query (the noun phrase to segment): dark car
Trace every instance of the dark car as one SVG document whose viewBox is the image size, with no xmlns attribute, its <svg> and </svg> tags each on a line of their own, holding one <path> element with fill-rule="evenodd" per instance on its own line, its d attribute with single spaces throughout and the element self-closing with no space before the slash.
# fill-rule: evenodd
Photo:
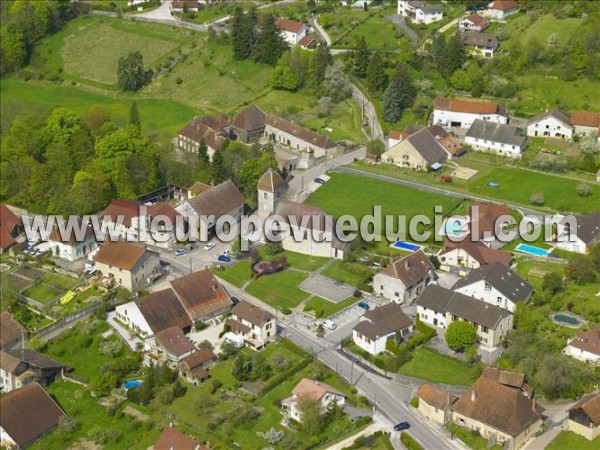
<svg viewBox="0 0 600 450">
<path fill-rule="evenodd" d="M 365 301 L 362 301 L 358 303 L 358 307 L 365 310 L 369 310 L 370 308 L 369 304 Z"/>
<path fill-rule="evenodd" d="M 400 422 L 393 427 L 395 431 L 401 431 L 406 430 L 410 428 L 410 424 L 407 422 Z"/>
<path fill-rule="evenodd" d="M 219 255 L 217 259 L 219 262 L 223 262 L 227 263 L 231 261 L 231 258 L 225 255 L 221 255 L 223 254 Z"/>
<path fill-rule="evenodd" d="M 326 182 L 326 181 L 320 178 L 315 178 L 314 181 L 315 183 L 320 184 L 325 184 Z"/>
</svg>

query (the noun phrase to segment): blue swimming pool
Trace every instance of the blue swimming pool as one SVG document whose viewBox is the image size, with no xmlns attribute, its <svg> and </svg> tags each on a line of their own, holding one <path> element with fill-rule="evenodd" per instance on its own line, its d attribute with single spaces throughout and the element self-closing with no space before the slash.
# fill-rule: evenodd
<svg viewBox="0 0 600 450">
<path fill-rule="evenodd" d="M 538 247 L 521 243 L 514 249 L 520 252 L 535 255 L 535 256 L 546 257 L 550 255 L 551 251 Z"/>
<path fill-rule="evenodd" d="M 581 319 L 574 315 L 570 313 L 566 312 L 560 312 L 553 315 L 552 318 L 555 322 L 568 327 L 576 328 L 580 327 L 583 323 Z"/>
<path fill-rule="evenodd" d="M 402 250 L 414 252 L 413 251 L 421 250 L 422 246 L 417 244 L 407 242 L 399 241 L 391 245 L 391 247 Z"/>
<path fill-rule="evenodd" d="M 142 384 L 142 380 L 129 380 L 124 383 L 124 386 L 125 390 L 132 389 L 130 388 L 138 387 Z"/>
</svg>

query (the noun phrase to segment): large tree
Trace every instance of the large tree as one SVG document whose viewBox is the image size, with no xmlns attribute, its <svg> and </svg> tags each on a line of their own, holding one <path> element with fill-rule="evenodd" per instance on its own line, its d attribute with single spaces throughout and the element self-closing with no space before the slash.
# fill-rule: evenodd
<svg viewBox="0 0 600 450">
<path fill-rule="evenodd" d="M 144 67 L 143 56 L 139 51 L 132 51 L 125 57 L 119 58 L 117 76 L 118 74 L 118 84 L 121 89 L 125 91 L 137 91 L 143 87 L 151 78 L 151 72 L 146 70 Z"/>
<path fill-rule="evenodd" d="M 25 59 L 26 53 L 25 44 L 22 32 L 12 25 L 10 24 L 0 28 L 0 74 L 11 72 L 21 67 Z"/>
<path fill-rule="evenodd" d="M 247 42 L 246 29 L 247 23 L 243 9 L 240 7 L 236 7 L 231 24 L 231 34 L 230 34 L 233 50 L 233 60 L 241 60 L 246 59 L 249 55 L 249 50 L 251 50 L 251 43 Z"/>
<path fill-rule="evenodd" d="M 383 119 L 388 122 L 397 122 L 402 116 L 403 111 L 412 104 L 416 95 L 416 91 L 409 73 L 403 65 L 399 64 L 396 68 L 394 75 L 384 95 L 383 115 Z"/>
<path fill-rule="evenodd" d="M 453 321 L 447 328 L 445 334 L 445 339 L 451 349 L 458 352 L 461 352 L 474 343 L 477 337 L 477 334 L 475 326 L 468 322 L 462 321 Z"/>
<path fill-rule="evenodd" d="M 276 24 L 276 20 L 274 14 L 267 14 L 262 17 L 257 34 L 256 41 L 252 49 L 253 55 L 253 59 L 258 62 L 272 65 L 276 64 L 279 58 L 287 46 L 280 33 L 280 31 Z"/>
<path fill-rule="evenodd" d="M 360 35 L 356 40 L 353 47 L 352 56 L 352 70 L 355 75 L 361 78 L 365 78 L 367 75 L 367 71 L 369 63 L 369 50 L 367 46 L 366 41 L 363 35 Z"/>
<path fill-rule="evenodd" d="M 378 93 L 384 91 L 388 83 L 388 77 L 385 71 L 385 65 L 380 53 L 381 52 L 375 51 L 370 58 L 367 70 L 367 78 L 366 83 L 369 90 L 374 93 Z"/>
</svg>

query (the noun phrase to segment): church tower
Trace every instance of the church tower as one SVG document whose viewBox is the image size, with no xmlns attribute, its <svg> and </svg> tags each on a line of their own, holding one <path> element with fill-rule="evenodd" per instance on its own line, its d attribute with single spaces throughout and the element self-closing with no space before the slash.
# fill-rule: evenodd
<svg viewBox="0 0 600 450">
<path fill-rule="evenodd" d="M 279 173 L 270 169 L 260 179 L 257 187 L 258 191 L 258 216 L 263 221 L 275 212 L 279 200 L 283 195 L 285 187 L 285 182 Z"/>
</svg>

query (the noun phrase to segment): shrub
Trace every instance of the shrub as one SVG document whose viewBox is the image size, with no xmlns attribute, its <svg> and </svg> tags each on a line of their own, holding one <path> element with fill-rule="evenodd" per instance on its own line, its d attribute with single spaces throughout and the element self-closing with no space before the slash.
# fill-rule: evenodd
<svg viewBox="0 0 600 450">
<path fill-rule="evenodd" d="M 419 398 L 417 397 L 412 397 L 410 401 L 410 405 L 414 407 L 414 408 L 418 408 L 419 404 Z"/>
<path fill-rule="evenodd" d="M 409 450 L 423 450 L 421 446 L 406 432 L 403 431 L 401 434 L 400 439 L 403 445 Z"/>
<path fill-rule="evenodd" d="M 208 327 L 209 326 L 205 323 L 201 321 L 200 321 L 196 323 L 194 327 L 195 331 L 201 331 Z"/>
<path fill-rule="evenodd" d="M 577 195 L 584 197 L 590 196 L 592 194 L 592 190 L 590 185 L 586 183 L 580 183 L 577 188 Z"/>
<path fill-rule="evenodd" d="M 539 192 L 531 195 L 530 200 L 531 203 L 535 205 L 541 206 L 544 205 L 545 201 L 545 197 L 544 197 L 543 193 Z"/>
<path fill-rule="evenodd" d="M 177 77 L 176 80 L 175 79 L 177 85 L 178 85 L 182 84 L 183 80 L 181 77 Z"/>
<path fill-rule="evenodd" d="M 284 308 L 281 310 L 282 314 L 286 315 L 290 315 L 292 312 L 293 311 L 289 308 Z"/>
<path fill-rule="evenodd" d="M 477 335 L 476 329 L 471 323 L 463 321 L 455 321 L 448 326 L 445 333 L 445 339 L 451 349 L 455 351 L 461 352 L 474 343 L 476 339 Z"/>
</svg>

